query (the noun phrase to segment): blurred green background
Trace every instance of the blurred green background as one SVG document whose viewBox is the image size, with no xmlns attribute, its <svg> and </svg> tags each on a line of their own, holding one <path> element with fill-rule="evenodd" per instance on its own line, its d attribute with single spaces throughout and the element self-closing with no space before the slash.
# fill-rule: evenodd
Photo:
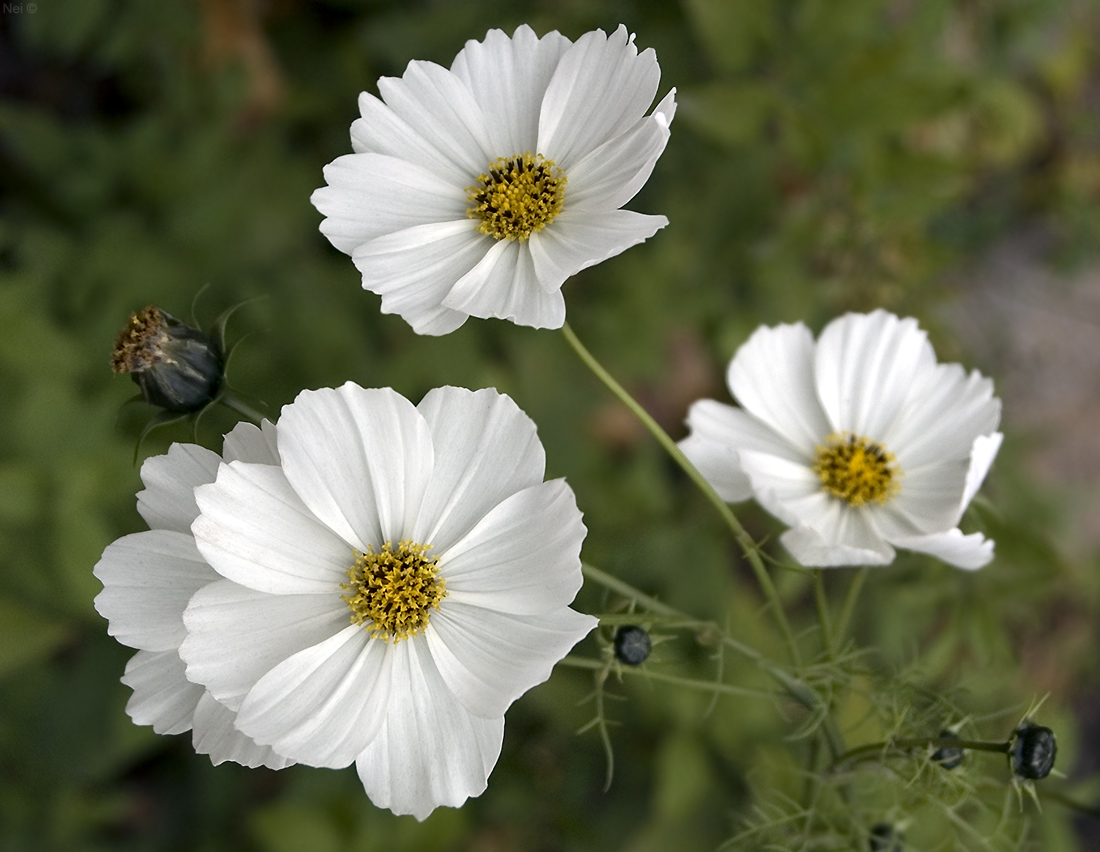
<svg viewBox="0 0 1100 852">
<path fill-rule="evenodd" d="M 0 26 L 0 850 L 312 850 L 688 850 L 716 848 L 768 808 L 806 756 L 796 713 L 767 701 L 724 698 L 708 713 L 709 697 L 636 678 L 611 686 L 616 778 L 604 793 L 604 751 L 595 733 L 573 734 L 592 717 L 590 673 L 564 668 L 510 709 L 501 759 L 482 797 L 419 822 L 372 807 L 352 771 L 216 769 L 192 752 L 189 735 L 167 738 L 130 724 L 119 678 L 130 651 L 115 644 L 93 608 L 93 565 L 111 540 L 144 527 L 135 510 L 135 442 L 151 412 L 141 404 L 121 408 L 136 388 L 108 370 L 110 347 L 131 312 L 151 303 L 185 318 L 199 289 L 196 317 L 207 329 L 222 310 L 255 297 L 230 320 L 230 383 L 277 411 L 302 389 L 344 383 L 394 387 L 415 401 L 434 385 L 498 386 L 538 422 L 552 476 L 567 476 L 587 517 L 585 559 L 783 659 L 749 573 L 708 505 L 575 358 L 559 334 L 475 319 L 445 338 L 420 338 L 360 289 L 357 270 L 322 238 L 309 197 L 326 163 L 347 151 L 357 94 L 416 58 L 448 64 L 466 40 L 525 23 L 572 37 L 625 23 L 662 63 L 661 94 L 676 85 L 680 104 L 668 149 L 631 209 L 667 215 L 672 224 L 648 242 L 566 283 L 569 323 L 676 438 L 689 403 L 703 395 L 728 400 L 721 377 L 729 357 L 756 325 L 803 320 L 816 330 L 839 312 L 884 307 L 921 318 L 943 360 L 960 360 L 994 377 L 1005 399 L 1006 447 L 968 523 L 997 538 L 998 559 L 974 576 L 912 557 L 869 576 L 855 624 L 870 701 L 847 680 L 836 701 L 852 745 L 888 734 L 903 682 L 952 701 L 988 739 L 1004 739 L 1032 702 L 1050 692 L 1040 718 L 1059 732 L 1059 789 L 1095 803 L 1100 795 L 1100 675 L 1095 423 L 1100 294 L 1100 6 L 1086 0 L 325 0 L 46 0 L 2 5 Z M 1005 815 L 969 811 L 923 810 L 886 783 L 850 813 L 852 822 L 905 821 L 910 849 L 1100 849 L 1100 823 L 1052 801 L 1020 808 L 1001 771 Z M 711 677 L 715 665 L 690 637 L 669 635 L 648 663 L 657 671 Z M 775 575 L 811 648 L 813 602 L 805 576 L 782 568 Z M 235 416 L 217 408 L 198 424 L 198 442 L 216 449 Z M 152 433 L 141 457 L 195 436 L 183 425 Z M 748 506 L 738 511 L 757 539 L 776 538 L 777 524 Z M 586 586 L 577 606 L 596 613 L 618 603 Z M 826 577 L 837 600 L 851 571 Z M 592 637 L 576 653 L 596 659 L 604 650 Z M 854 848 L 839 836 L 812 849 Z M 728 677 L 761 680 L 736 666 Z"/>
</svg>

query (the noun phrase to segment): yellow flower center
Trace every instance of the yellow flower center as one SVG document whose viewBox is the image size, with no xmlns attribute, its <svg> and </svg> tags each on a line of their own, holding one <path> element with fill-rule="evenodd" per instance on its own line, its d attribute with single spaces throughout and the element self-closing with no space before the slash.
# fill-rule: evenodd
<svg viewBox="0 0 1100 852">
<path fill-rule="evenodd" d="M 388 540 L 377 554 L 369 545 L 366 553 L 356 552 L 355 562 L 347 572 L 349 582 L 340 587 L 349 592 L 341 597 L 350 606 L 352 623 L 364 626 L 373 637 L 395 642 L 418 635 L 427 628 L 432 610 L 438 610 L 441 601 L 447 595 L 444 579 L 438 577 L 436 560 L 426 558 L 425 553 L 431 547 L 403 539 L 394 550 Z"/>
<path fill-rule="evenodd" d="M 477 184 L 466 189 L 470 206 L 467 211 L 468 217 L 482 219 L 478 228 L 479 232 L 498 240 L 502 239 L 524 241 L 550 223 L 562 210 L 566 178 L 553 161 L 527 151 L 521 155 L 499 158 L 490 163 L 487 173 L 479 175 Z"/>
<path fill-rule="evenodd" d="M 853 506 L 863 506 L 869 503 L 883 505 L 899 493 L 902 473 L 893 455 L 880 444 L 869 439 L 845 432 L 831 435 L 817 448 L 813 470 L 821 480 L 823 490 L 833 496 L 844 500 Z"/>
</svg>

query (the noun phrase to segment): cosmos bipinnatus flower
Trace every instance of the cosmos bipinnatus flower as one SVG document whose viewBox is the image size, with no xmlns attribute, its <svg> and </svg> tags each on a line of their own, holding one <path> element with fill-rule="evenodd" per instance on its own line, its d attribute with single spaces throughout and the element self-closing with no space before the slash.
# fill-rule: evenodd
<svg viewBox="0 0 1100 852">
<path fill-rule="evenodd" d="M 1002 441 L 997 429 L 1001 407 L 990 380 L 957 364 L 940 364 L 918 322 L 879 310 L 869 314 L 848 314 L 826 325 L 816 343 L 806 325 L 798 324 L 759 328 L 736 353 L 726 373 L 729 387 L 740 408 L 705 399 L 692 405 L 687 421 L 691 433 L 679 446 L 723 499 L 734 502 L 754 497 L 764 508 L 791 527 L 779 539 L 797 561 L 807 566 L 884 565 L 894 560 L 896 547 L 927 553 L 960 568 L 977 569 L 992 560 L 993 544 L 980 533 L 964 535 L 957 525 L 985 477 Z"/>
<path fill-rule="evenodd" d="M 510 35 L 492 29 L 482 41 L 469 40 L 448 69 L 429 61 L 411 61 L 401 77 L 378 80 L 379 98 L 364 92 L 358 101 L 362 117 L 351 126 L 353 153 L 339 157 L 323 170 L 327 185 L 314 192 L 311 201 L 326 218 L 319 227 L 333 245 L 353 258 L 364 288 L 381 296 L 381 311 L 400 314 L 419 334 L 440 335 L 456 330 L 468 317 L 499 318 L 538 328 L 561 328 L 566 317 L 562 286 L 568 277 L 650 238 L 668 219 L 621 209 L 644 186 L 667 143 L 676 106 L 673 89 L 647 114 L 659 88 L 660 72 L 653 49 L 640 52 L 624 26 L 609 35 L 598 29 L 573 42 L 556 31 L 540 37 L 525 24 Z"/>
<path fill-rule="evenodd" d="M 505 711 L 520 695 L 548 678 L 554 665 L 598 623 L 568 606 L 582 585 L 580 550 L 586 532 L 573 493 L 563 480 L 544 481 L 545 456 L 533 422 L 507 397 L 492 389 L 435 388 L 416 406 L 391 389 L 366 389 L 350 383 L 338 388 L 303 391 L 277 421 L 277 464 L 240 460 L 220 465 L 215 481 L 194 489 L 199 514 L 190 528 L 199 552 L 220 578 L 192 594 L 183 617 L 187 635 L 179 649 L 189 677 L 236 714 L 235 725 L 245 736 L 296 762 L 335 769 L 355 764 L 366 792 L 376 805 L 423 819 L 439 805 L 458 806 L 484 790 L 502 747 Z"/>
<path fill-rule="evenodd" d="M 221 346 L 214 338 L 197 329 L 188 326 L 170 314 L 154 306 L 149 306 L 131 316 L 126 326 L 118 335 L 112 357 L 112 368 L 115 373 L 128 373 L 139 387 L 145 402 L 173 413 L 197 412 L 215 399 L 224 382 L 225 360 Z"/>
</svg>

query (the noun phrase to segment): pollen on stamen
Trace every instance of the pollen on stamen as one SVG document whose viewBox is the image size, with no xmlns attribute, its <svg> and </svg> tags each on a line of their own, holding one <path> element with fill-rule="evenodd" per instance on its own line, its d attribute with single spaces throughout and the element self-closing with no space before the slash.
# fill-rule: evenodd
<svg viewBox="0 0 1100 852">
<path fill-rule="evenodd" d="M 425 554 L 432 547 L 402 539 L 394 549 L 388 540 L 377 553 L 369 545 L 366 553 L 356 552 L 354 564 L 347 570 L 348 582 L 340 586 L 348 593 L 341 597 L 349 606 L 352 623 L 363 626 L 373 638 L 380 638 L 387 642 L 396 642 L 421 634 L 428 626 L 432 610 L 436 612 L 447 593 L 445 580 L 438 576 L 437 560 L 428 558 Z"/>
<path fill-rule="evenodd" d="M 477 184 L 467 187 L 468 217 L 481 219 L 478 231 L 497 240 L 527 241 L 532 234 L 540 231 L 560 213 L 563 207 L 566 177 L 553 161 L 528 151 L 523 154 L 499 158 L 490 163 L 487 173 L 479 175 Z"/>
<path fill-rule="evenodd" d="M 830 435 L 816 450 L 816 457 L 812 469 L 819 478 L 825 492 L 856 507 L 872 504 L 883 505 L 900 492 L 901 471 L 894 456 L 880 444 L 867 438 L 846 432 Z"/>
</svg>

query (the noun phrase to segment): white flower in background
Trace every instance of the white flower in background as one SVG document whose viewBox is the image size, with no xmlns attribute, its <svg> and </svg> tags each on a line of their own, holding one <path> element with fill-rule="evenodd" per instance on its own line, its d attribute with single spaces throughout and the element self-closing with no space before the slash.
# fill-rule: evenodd
<svg viewBox="0 0 1100 852">
<path fill-rule="evenodd" d="M 556 31 L 540 38 L 525 24 L 510 37 L 495 29 L 481 42 L 469 40 L 449 70 L 431 62 L 411 61 L 402 77 L 379 79 L 380 99 L 364 92 L 358 101 L 362 117 L 351 126 L 354 153 L 337 158 L 323 170 L 328 185 L 313 193 L 312 202 L 326 218 L 320 228 L 336 248 L 350 255 L 362 274 L 363 288 L 382 296 L 382 312 L 400 314 L 420 334 L 440 335 L 455 330 L 470 316 L 508 319 L 525 326 L 559 328 L 565 321 L 565 303 L 560 289 L 568 277 L 651 237 L 668 219 L 619 209 L 642 188 L 666 144 L 675 108 L 674 89 L 646 116 L 658 88 L 660 71 L 652 48 L 640 54 L 624 26 L 608 37 L 601 29 L 585 34 L 575 44 Z"/>
<path fill-rule="evenodd" d="M 192 729 L 195 751 L 209 755 L 215 765 L 227 760 L 253 767 L 262 765 L 278 770 L 293 762 L 252 740 L 234 728 L 235 713 L 214 699 L 203 687 L 187 681 L 178 649 L 185 636 L 183 613 L 192 594 L 205 585 L 220 578 L 201 557 L 189 528 L 198 514 L 193 488 L 214 481 L 222 458 L 212 451 L 190 444 L 173 444 L 167 454 L 146 459 L 140 473 L 146 488 L 137 495 L 138 508 L 151 530 L 125 536 L 108 546 L 93 572 L 105 587 L 95 600 L 96 610 L 109 621 L 108 632 L 125 645 L 139 649 L 127 665 L 122 681 L 134 691 L 126 710 L 136 724 L 151 725 L 158 734 L 178 734 Z M 272 424 L 265 422 L 262 430 L 250 424 L 240 424 L 225 437 L 224 459 L 277 465 Z"/>
<path fill-rule="evenodd" d="M 598 622 L 568 608 L 582 583 L 579 555 L 585 529 L 572 492 L 563 480 L 543 482 L 545 458 L 534 424 L 506 395 L 447 387 L 430 391 L 417 407 L 390 389 L 366 389 L 350 383 L 340 388 L 304 392 L 281 412 L 277 432 L 279 467 L 237 460 L 220 466 L 215 483 L 195 489 L 200 515 L 192 526 L 199 552 L 224 579 L 195 592 L 184 616 L 188 635 L 181 649 L 188 675 L 237 713 L 236 724 L 245 734 L 300 763 L 338 769 L 354 762 L 368 796 L 379 806 L 422 819 L 439 805 L 457 806 L 483 791 L 501 750 L 505 710 L 525 691 L 549 678 L 552 668 Z"/>
<path fill-rule="evenodd" d="M 992 382 L 955 364 L 938 364 L 928 338 L 913 319 L 901 319 L 882 310 L 867 315 L 849 314 L 829 323 L 816 343 L 803 324 L 759 328 L 733 357 L 726 378 L 740 409 L 706 399 L 693 404 L 687 420 L 691 432 L 679 447 L 727 502 L 753 498 L 791 528 L 780 539 L 798 561 L 809 566 L 891 563 L 897 547 L 928 553 L 961 568 L 976 569 L 991 561 L 994 545 L 980 534 L 963 535 L 956 525 L 983 480 L 1000 446 L 1000 401 L 993 396 Z"/>
</svg>

